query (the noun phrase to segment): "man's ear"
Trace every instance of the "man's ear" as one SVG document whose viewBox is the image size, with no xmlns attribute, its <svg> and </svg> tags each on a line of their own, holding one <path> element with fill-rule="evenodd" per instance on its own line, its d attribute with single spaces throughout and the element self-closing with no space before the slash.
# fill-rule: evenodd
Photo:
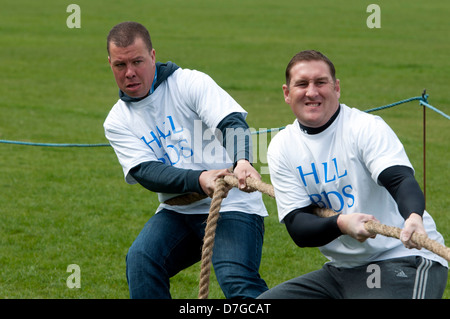
<svg viewBox="0 0 450 319">
<path fill-rule="evenodd" d="M 335 91 L 337 95 L 338 100 L 340 97 L 340 80 L 338 79 L 337 78 L 334 85 L 335 87 Z"/>
<path fill-rule="evenodd" d="M 288 104 L 290 104 L 289 88 L 288 85 L 284 84 L 282 87 L 284 95 L 285 102 Z"/>
</svg>

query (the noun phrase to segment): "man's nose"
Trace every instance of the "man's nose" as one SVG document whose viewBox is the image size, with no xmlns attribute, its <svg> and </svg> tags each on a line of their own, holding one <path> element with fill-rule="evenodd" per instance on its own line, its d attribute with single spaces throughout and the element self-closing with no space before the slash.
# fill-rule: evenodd
<svg viewBox="0 0 450 319">
<path fill-rule="evenodd" d="M 131 78 L 135 76 L 136 74 L 134 69 L 133 66 L 129 65 L 131 66 L 127 66 L 127 69 L 125 75 L 127 78 Z"/>
<path fill-rule="evenodd" d="M 318 91 L 316 86 L 312 83 L 307 87 L 307 89 L 306 96 L 309 97 L 316 97 L 318 95 Z"/>
</svg>

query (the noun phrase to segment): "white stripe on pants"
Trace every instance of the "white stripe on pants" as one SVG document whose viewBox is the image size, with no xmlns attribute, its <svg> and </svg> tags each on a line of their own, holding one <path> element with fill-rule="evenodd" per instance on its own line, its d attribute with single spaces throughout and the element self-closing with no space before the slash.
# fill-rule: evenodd
<svg viewBox="0 0 450 319">
<path fill-rule="evenodd" d="M 422 258 L 422 260 L 420 264 L 417 269 L 412 299 L 424 299 L 427 286 L 428 272 L 432 265 L 432 261 L 424 258 Z"/>
</svg>

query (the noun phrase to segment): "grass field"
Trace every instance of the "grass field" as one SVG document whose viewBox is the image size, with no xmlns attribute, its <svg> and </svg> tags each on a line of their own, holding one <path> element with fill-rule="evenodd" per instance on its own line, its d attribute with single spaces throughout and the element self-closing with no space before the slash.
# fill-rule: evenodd
<svg viewBox="0 0 450 319">
<path fill-rule="evenodd" d="M 301 49 L 320 49 L 335 62 L 342 92 L 341 102 L 363 110 L 421 94 L 425 87 L 430 95 L 429 103 L 450 114 L 450 97 L 447 86 L 450 81 L 449 1 L 376 0 L 381 9 L 381 29 L 371 29 L 366 26 L 367 6 L 374 1 L 359 0 L 337 1 L 271 1 L 267 0 L 189 1 L 174 0 L 162 1 L 73 1 L 81 7 L 81 28 L 66 27 L 68 1 L 5 0 L 0 11 L 0 139 L 50 143 L 106 143 L 102 125 L 107 113 L 118 98 L 116 86 L 108 64 L 105 39 L 110 28 L 120 21 L 137 20 L 149 28 L 159 61 L 172 61 L 183 67 L 200 70 L 209 74 L 249 112 L 248 123 L 255 129 L 285 126 L 294 119 L 282 96 L 281 86 L 284 82 L 284 70 L 291 57 Z M 126 185 L 116 157 L 111 147 L 83 148 L 56 148 L 0 144 L 0 298 L 129 298 L 125 274 L 125 255 L 132 242 L 158 205 L 156 196 L 140 187 Z M 283 225 L 279 224 L 274 200 L 264 197 L 270 215 L 267 219 L 261 273 L 270 286 L 319 268 L 325 260 L 317 249 L 299 249 L 292 243 Z M 427 111 L 427 209 L 435 219 L 440 232 L 450 242 L 449 189 L 449 121 L 432 111 Z M 417 179 L 423 186 L 422 149 L 422 109 L 415 101 L 391 109 L 375 112 L 389 123 L 402 141 L 416 170 Z M 196 298 L 200 265 L 196 264 L 174 277 L 171 283 L 173 298 Z M 78 264 L 81 270 L 81 289 L 69 289 L 66 284 L 68 264 Z M 224 298 L 212 275 L 210 298 Z M 450 298 L 450 287 L 448 283 L 444 298 Z M 257 167 L 265 166 L 262 156 Z M 268 175 L 262 175 L 265 181 L 270 182 Z"/>
</svg>

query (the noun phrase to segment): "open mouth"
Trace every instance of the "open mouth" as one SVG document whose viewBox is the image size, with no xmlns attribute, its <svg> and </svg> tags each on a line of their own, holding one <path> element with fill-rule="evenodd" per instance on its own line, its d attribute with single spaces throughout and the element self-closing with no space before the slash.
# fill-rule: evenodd
<svg viewBox="0 0 450 319">
<path fill-rule="evenodd" d="M 319 107 L 321 104 L 321 102 L 306 102 L 305 104 L 310 107 Z"/>
<path fill-rule="evenodd" d="M 127 87 L 129 89 L 134 89 L 140 86 L 140 83 L 130 83 L 132 84 L 128 84 Z"/>
</svg>

